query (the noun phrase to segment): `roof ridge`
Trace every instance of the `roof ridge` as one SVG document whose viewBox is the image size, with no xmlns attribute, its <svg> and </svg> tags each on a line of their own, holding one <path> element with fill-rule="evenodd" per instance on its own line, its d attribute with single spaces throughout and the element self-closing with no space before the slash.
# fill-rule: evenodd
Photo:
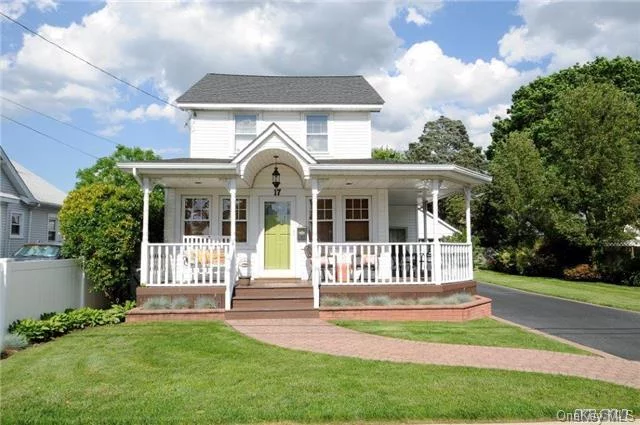
<svg viewBox="0 0 640 425">
<path fill-rule="evenodd" d="M 364 78 L 364 75 L 360 74 L 336 75 L 275 75 L 253 74 L 245 74 L 223 73 L 209 72 L 205 75 L 231 76 L 250 77 L 282 78 L 286 79 L 291 78 Z"/>
</svg>

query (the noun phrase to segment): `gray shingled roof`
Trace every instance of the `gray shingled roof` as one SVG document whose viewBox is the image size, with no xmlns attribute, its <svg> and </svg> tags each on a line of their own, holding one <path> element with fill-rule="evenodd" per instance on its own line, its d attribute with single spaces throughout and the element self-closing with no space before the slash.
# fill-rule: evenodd
<svg viewBox="0 0 640 425">
<path fill-rule="evenodd" d="M 381 105 L 385 102 L 363 76 L 268 76 L 246 75 L 214 74 L 210 73 L 195 84 L 185 93 L 177 99 L 178 103 L 249 104 L 332 104 L 353 105 L 357 104 L 372 105 Z"/>
</svg>

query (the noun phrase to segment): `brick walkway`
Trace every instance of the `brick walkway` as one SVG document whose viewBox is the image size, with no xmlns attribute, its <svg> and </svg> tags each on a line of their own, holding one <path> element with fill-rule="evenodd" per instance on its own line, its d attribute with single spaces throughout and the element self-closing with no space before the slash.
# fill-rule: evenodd
<svg viewBox="0 0 640 425">
<path fill-rule="evenodd" d="M 367 359 L 401 362 L 502 369 L 577 376 L 611 382 L 640 389 L 640 362 L 631 361 L 618 358 L 606 358 L 524 349 L 474 346 L 420 342 L 391 338 L 363 333 L 336 326 L 319 319 L 264 319 L 262 320 L 231 320 L 227 322 L 239 332 L 266 343 L 292 349 Z"/>
</svg>

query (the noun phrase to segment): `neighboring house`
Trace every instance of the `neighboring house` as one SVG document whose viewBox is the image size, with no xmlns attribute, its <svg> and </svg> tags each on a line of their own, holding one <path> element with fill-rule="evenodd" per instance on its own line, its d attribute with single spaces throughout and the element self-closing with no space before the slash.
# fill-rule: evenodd
<svg viewBox="0 0 640 425">
<path fill-rule="evenodd" d="M 59 224 L 57 215 L 66 194 L 29 170 L 17 163 L 10 160 L 0 146 L 0 163 L 1 167 L 0 186 L 0 258 L 12 256 L 23 244 L 30 242 L 60 242 Z"/>
<path fill-rule="evenodd" d="M 470 188 L 491 181 L 487 175 L 454 165 L 440 164 L 392 163 L 371 159 L 372 114 L 381 111 L 384 101 L 362 76 L 287 77 L 208 74 L 176 100 L 179 107 L 190 113 L 190 157 L 119 164 L 120 168 L 133 174 L 144 188 L 147 209 L 149 190 L 156 184 L 165 188 L 165 224 L 163 245 L 148 243 L 148 217 L 143 224 L 141 283 L 145 294 L 161 294 L 169 288 L 213 287 L 225 294 L 225 309 L 236 308 L 235 287 L 239 277 L 250 277 L 257 283 L 266 279 L 293 282 L 310 280 L 314 305 L 317 309 L 322 291 L 353 290 L 365 288 L 375 294 L 412 284 L 412 293 L 450 288 L 473 285 L 470 235 Z M 467 194 L 467 243 L 441 243 L 440 238 L 456 231 L 438 219 L 438 200 L 458 191 Z M 428 203 L 434 203 L 433 216 L 420 214 Z"/>
</svg>

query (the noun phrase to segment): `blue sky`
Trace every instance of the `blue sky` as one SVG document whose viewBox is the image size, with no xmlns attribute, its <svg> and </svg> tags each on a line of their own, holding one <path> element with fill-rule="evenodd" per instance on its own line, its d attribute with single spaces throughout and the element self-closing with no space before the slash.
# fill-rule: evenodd
<svg viewBox="0 0 640 425">
<path fill-rule="evenodd" d="M 512 91 L 536 77 L 599 56 L 630 55 L 640 59 L 640 3 L 552 2 L 410 2 L 406 1 L 269 3 L 222 2 L 180 3 L 88 2 L 45 0 L 10 0 L 2 3 L 2 11 L 92 62 L 171 102 L 206 72 L 274 74 L 364 74 L 386 100 L 385 108 L 374 120 L 373 143 L 403 149 L 418 136 L 425 122 L 442 114 L 464 121 L 475 144 L 487 147 L 493 116 L 505 113 Z M 183 114 L 107 77 L 2 18 L 1 60 L 2 96 L 108 138 L 111 142 L 154 149 L 165 158 L 188 156 L 188 135 Z M 74 187 L 76 170 L 92 165 L 97 157 L 109 155 L 115 147 L 110 142 L 90 136 L 1 100 L 2 113 L 89 154 L 82 153 L 5 120 L 1 121 L 1 144 L 10 157 L 66 191 Z"/>
</svg>

